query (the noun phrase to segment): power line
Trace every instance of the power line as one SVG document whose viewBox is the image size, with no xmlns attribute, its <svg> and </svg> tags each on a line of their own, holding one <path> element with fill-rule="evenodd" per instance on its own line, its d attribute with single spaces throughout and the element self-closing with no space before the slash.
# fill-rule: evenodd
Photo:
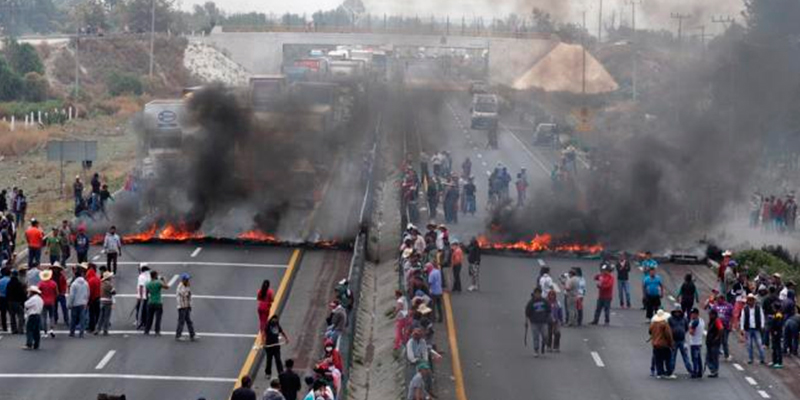
<svg viewBox="0 0 800 400">
<path fill-rule="evenodd" d="M 682 44 L 682 30 L 683 20 L 686 19 L 691 18 L 691 15 L 687 14 L 673 13 L 669 16 L 673 19 L 677 19 L 678 21 L 678 37 L 679 45 Z"/>
</svg>

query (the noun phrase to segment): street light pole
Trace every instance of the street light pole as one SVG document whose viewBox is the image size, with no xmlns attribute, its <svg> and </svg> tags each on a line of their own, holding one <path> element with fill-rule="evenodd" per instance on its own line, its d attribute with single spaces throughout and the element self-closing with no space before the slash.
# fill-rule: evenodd
<svg viewBox="0 0 800 400">
<path fill-rule="evenodd" d="M 636 18 L 636 5 L 641 4 L 641 0 L 636 1 L 634 0 L 629 0 L 627 3 L 631 5 L 632 13 L 632 33 L 631 48 L 632 70 L 632 99 L 635 103 L 638 97 L 637 90 L 637 68 L 636 45 L 636 24 L 635 26 Z"/>
<path fill-rule="evenodd" d="M 156 0 L 151 0 L 152 7 L 151 10 L 151 22 L 150 45 L 150 51 L 149 72 L 149 76 L 152 80 L 153 75 L 154 65 L 154 44 L 155 12 Z"/>
</svg>

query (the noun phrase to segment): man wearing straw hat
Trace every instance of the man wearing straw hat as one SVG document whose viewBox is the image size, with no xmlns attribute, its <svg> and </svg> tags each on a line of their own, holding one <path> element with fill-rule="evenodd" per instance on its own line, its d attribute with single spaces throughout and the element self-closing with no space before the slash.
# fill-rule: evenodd
<svg viewBox="0 0 800 400">
<path fill-rule="evenodd" d="M 113 306 L 113 297 L 115 294 L 115 289 L 113 283 L 113 273 L 109 271 L 104 271 L 102 274 L 101 284 L 100 305 L 100 310 L 99 319 L 93 335 L 98 335 L 102 329 L 103 336 L 107 336 L 109 330 Z"/>
<path fill-rule="evenodd" d="M 43 308 L 43 302 L 40 289 L 36 286 L 30 286 L 27 290 L 29 294 L 29 299 L 25 302 L 24 313 L 26 320 L 26 343 L 23 349 L 30 350 L 38 350 L 40 344 L 41 316 Z"/>
<path fill-rule="evenodd" d="M 42 331 L 47 332 L 51 338 L 55 338 L 54 329 L 56 322 L 55 318 L 56 312 L 56 301 L 58 294 L 58 290 L 56 282 L 53 279 L 53 271 L 49 269 L 39 272 L 40 280 L 38 287 L 41 293 L 41 297 L 43 301 L 42 326 Z M 53 265 L 59 265 L 57 262 Z"/>
</svg>

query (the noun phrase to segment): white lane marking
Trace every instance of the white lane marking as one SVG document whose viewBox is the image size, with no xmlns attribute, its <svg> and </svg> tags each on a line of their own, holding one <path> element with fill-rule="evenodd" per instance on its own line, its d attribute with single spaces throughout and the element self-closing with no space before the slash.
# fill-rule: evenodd
<svg viewBox="0 0 800 400">
<path fill-rule="evenodd" d="M 109 350 L 107 354 L 102 358 L 95 368 L 96 370 L 100 370 L 104 368 L 110 361 L 112 359 L 116 352 L 115 350 Z"/>
<path fill-rule="evenodd" d="M 740 364 L 736 363 L 734 363 L 733 366 L 736 370 L 740 371 L 744 371 L 744 369 Z"/>
<path fill-rule="evenodd" d="M 759 395 L 763 398 L 765 399 L 769 399 L 770 397 L 770 396 L 766 391 L 762 390 L 758 390 Z"/>
<path fill-rule="evenodd" d="M 540 258 L 538 259 L 537 260 L 538 264 L 543 267 L 544 266 L 546 265 L 544 260 Z"/>
<path fill-rule="evenodd" d="M 597 352 L 593 351 L 592 350 L 591 355 L 595 363 L 598 367 L 605 367 L 605 365 Z"/>
<path fill-rule="evenodd" d="M 252 334 L 226 333 L 213 332 L 197 332 L 196 335 L 198 337 L 223 338 L 246 338 L 251 339 L 256 337 L 258 335 Z M 111 330 L 108 335 L 143 335 L 143 331 L 127 330 Z M 70 333 L 67 329 L 62 331 L 54 331 L 55 334 L 62 335 L 60 334 L 66 335 Z M 0 332 L 0 338 L 4 335 L 11 335 L 10 333 L 4 332 Z M 167 337 L 170 335 L 166 335 Z"/>
<path fill-rule="evenodd" d="M 491 172 L 487 170 L 488 171 L 485 171 L 487 175 L 487 176 L 491 176 Z"/>
<path fill-rule="evenodd" d="M 197 257 L 197 255 L 201 252 L 202 248 L 203 247 L 198 247 L 191 253 L 190 257 L 193 258 Z"/>
<path fill-rule="evenodd" d="M 749 376 L 746 376 L 745 379 L 750 385 L 755 386 L 757 385 L 757 383 L 755 379 Z"/>
<path fill-rule="evenodd" d="M 146 380 L 175 381 L 208 382 L 230 383 L 237 382 L 237 378 L 209 377 L 177 376 L 157 375 L 110 374 L 94 373 L 1 373 L 0 379 L 5 378 L 52 379 L 119 379 Z"/>
<path fill-rule="evenodd" d="M 92 259 L 94 261 L 98 260 L 100 258 L 100 254 L 95 255 Z"/>
<path fill-rule="evenodd" d="M 283 269 L 287 268 L 287 265 L 269 264 L 236 263 L 218 262 L 197 262 L 193 261 L 189 262 L 155 261 L 147 261 L 133 262 L 127 261 L 125 262 L 119 262 L 118 265 L 138 265 L 143 262 L 145 262 L 151 266 L 155 265 L 170 266 L 223 266 L 240 267 L 263 268 L 268 268 Z"/>
<path fill-rule="evenodd" d="M 551 172 L 539 158 L 534 153 L 529 150 L 526 146 L 514 133 L 510 131 L 502 124 L 500 124 L 501 127 L 509 133 L 510 133 L 513 138 L 520 144 L 522 149 L 532 158 L 543 171 L 547 175 L 549 176 Z"/>
<path fill-rule="evenodd" d="M 477 158 L 482 159 L 482 157 L 483 157 L 481 153 L 478 153 L 477 156 Z"/>
<path fill-rule="evenodd" d="M 222 300 L 249 301 L 256 301 L 256 297 L 232 296 L 203 295 L 199 295 L 192 293 L 192 299 L 199 299 Z M 122 298 L 136 298 L 136 294 L 116 294 L 115 297 Z M 177 296 L 174 294 L 162 294 L 162 297 L 169 298 L 174 298 Z"/>
<path fill-rule="evenodd" d="M 179 276 L 178 274 L 174 274 L 168 283 L 169 288 L 170 287 L 178 280 Z"/>
<path fill-rule="evenodd" d="M 487 162 L 483 161 L 482 160 L 482 164 L 485 168 L 486 167 L 488 166 Z"/>
</svg>

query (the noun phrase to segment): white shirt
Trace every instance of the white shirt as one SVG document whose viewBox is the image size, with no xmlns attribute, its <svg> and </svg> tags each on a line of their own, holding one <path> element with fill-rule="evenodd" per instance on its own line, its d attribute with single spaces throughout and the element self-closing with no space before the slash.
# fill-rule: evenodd
<svg viewBox="0 0 800 400">
<path fill-rule="evenodd" d="M 408 313 L 408 302 L 405 296 L 400 296 L 396 301 L 396 306 L 399 306 L 399 311 L 397 314 L 397 319 L 402 319 L 407 317 Z"/>
<path fill-rule="evenodd" d="M 425 240 L 423 236 L 421 235 L 417 235 L 416 240 L 414 244 L 414 250 L 419 254 L 424 254 L 426 246 Z"/>
<path fill-rule="evenodd" d="M 698 325 L 695 329 L 694 334 L 688 332 L 688 341 L 690 346 L 702 346 L 705 328 L 705 324 L 703 318 L 698 318 Z M 689 325 L 690 329 L 694 322 L 694 320 L 690 320 Z"/>
<path fill-rule="evenodd" d="M 138 277 L 137 284 L 137 288 L 136 299 L 141 300 L 146 299 L 146 292 L 145 285 L 151 281 L 150 271 L 146 271 L 141 273 Z"/>
<path fill-rule="evenodd" d="M 788 298 L 788 293 L 789 289 L 788 288 L 784 286 L 782 290 L 779 293 L 779 299 L 783 302 L 785 302 Z"/>
<path fill-rule="evenodd" d="M 542 293 L 545 297 L 553 288 L 553 283 L 552 279 L 549 275 L 549 274 L 544 273 L 539 279 L 539 285 L 542 290 Z"/>
<path fill-rule="evenodd" d="M 740 317 L 740 329 L 745 331 L 749 329 L 756 329 L 756 310 L 760 311 L 760 315 L 761 325 L 762 329 L 765 325 L 765 318 L 763 312 L 759 306 L 755 305 L 752 308 L 745 304 Z M 749 313 L 749 326 L 745 327 L 745 312 Z"/>
<path fill-rule="evenodd" d="M 43 309 L 43 301 L 40 295 L 32 295 L 24 304 L 24 315 L 26 319 L 32 315 L 38 315 L 42 313 Z"/>
</svg>

